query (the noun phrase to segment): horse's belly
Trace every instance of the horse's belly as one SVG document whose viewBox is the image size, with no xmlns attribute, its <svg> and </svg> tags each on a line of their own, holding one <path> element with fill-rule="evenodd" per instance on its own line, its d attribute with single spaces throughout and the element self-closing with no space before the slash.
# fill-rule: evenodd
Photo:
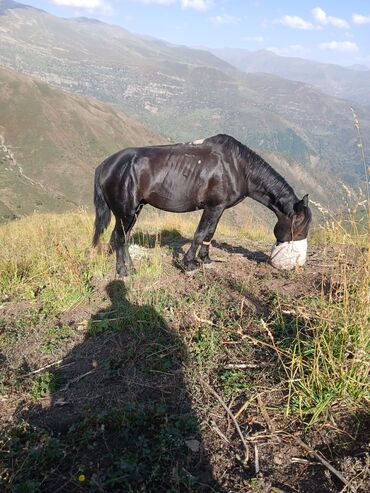
<svg viewBox="0 0 370 493">
<path fill-rule="evenodd" d="M 200 204 L 196 204 L 196 201 L 182 194 L 170 196 L 165 196 L 160 192 L 152 192 L 145 200 L 148 204 L 165 211 L 172 212 L 190 212 L 198 209 Z"/>
<path fill-rule="evenodd" d="M 147 192 L 146 202 L 154 206 L 167 211 L 178 212 L 188 212 L 193 211 L 200 207 L 200 202 L 202 194 L 200 190 L 204 188 L 204 183 L 200 176 L 200 169 L 196 170 L 190 163 L 184 162 L 179 166 L 168 167 L 164 174 L 163 179 L 155 181 Z"/>
</svg>

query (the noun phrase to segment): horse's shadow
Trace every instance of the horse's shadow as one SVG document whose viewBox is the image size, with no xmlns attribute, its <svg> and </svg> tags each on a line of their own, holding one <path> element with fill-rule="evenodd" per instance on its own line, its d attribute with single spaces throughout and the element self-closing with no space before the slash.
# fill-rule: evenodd
<svg viewBox="0 0 370 493">
<path fill-rule="evenodd" d="M 229 253 L 241 254 L 241 255 L 249 260 L 259 263 L 265 263 L 269 261 L 269 256 L 265 253 L 261 251 L 252 251 L 245 247 L 241 246 L 234 246 L 229 244 L 225 242 L 218 242 L 214 240 L 212 243 L 214 247 L 225 251 Z"/>
<path fill-rule="evenodd" d="M 132 241 L 148 248 L 153 248 L 159 241 L 162 246 L 168 247 L 171 251 L 175 262 L 178 262 L 181 256 L 185 253 L 184 248 L 185 245 L 190 243 L 191 240 L 187 239 L 176 229 L 163 229 L 158 235 L 139 232 L 133 234 Z M 267 263 L 270 257 L 265 253 L 261 251 L 253 251 L 240 245 L 238 246 L 234 246 L 224 241 L 220 242 L 216 240 L 212 240 L 212 246 L 228 253 L 233 253 L 241 255 L 249 260 L 258 263 Z"/>
<path fill-rule="evenodd" d="M 88 322 L 88 334 L 63 359 L 58 369 L 51 370 L 50 374 L 57 386 L 50 402 L 40 401 L 26 410 L 19 409 L 17 415 L 21 420 L 46 431 L 65 453 L 64 457 L 46 461 L 42 471 L 35 472 L 42 480 L 41 492 L 55 491 L 62 492 L 80 491 L 79 477 L 83 474 L 92 491 L 144 491 L 149 492 L 172 491 L 222 491 L 212 477 L 212 471 L 204 451 L 197 415 L 193 410 L 183 371 L 187 361 L 187 351 L 179 336 L 170 328 L 161 314 L 152 305 L 129 302 L 123 281 L 116 280 L 108 283 L 106 290 L 111 302 L 110 306 L 95 313 Z M 19 481 L 38 478 L 23 478 L 20 473 Z"/>
</svg>

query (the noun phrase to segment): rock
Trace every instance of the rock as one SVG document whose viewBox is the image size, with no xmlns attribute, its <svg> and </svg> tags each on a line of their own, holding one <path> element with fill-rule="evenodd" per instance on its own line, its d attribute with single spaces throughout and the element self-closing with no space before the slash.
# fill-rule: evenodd
<svg viewBox="0 0 370 493">
<path fill-rule="evenodd" d="M 198 440 L 194 439 L 188 439 L 190 440 L 185 440 L 185 443 L 190 450 L 194 453 L 199 452 L 200 448 L 200 443 Z"/>
</svg>

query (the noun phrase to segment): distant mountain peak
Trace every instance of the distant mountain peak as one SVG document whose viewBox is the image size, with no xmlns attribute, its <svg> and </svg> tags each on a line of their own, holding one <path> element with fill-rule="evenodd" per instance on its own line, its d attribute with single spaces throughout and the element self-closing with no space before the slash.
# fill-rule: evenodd
<svg viewBox="0 0 370 493">
<path fill-rule="evenodd" d="M 39 9 L 22 3 L 16 2 L 13 0 L 0 0 L 0 15 L 5 14 L 7 11 L 15 9 L 29 9 L 37 11 L 44 12 L 42 9 Z"/>
<path fill-rule="evenodd" d="M 104 22 L 97 19 L 84 16 L 82 16 L 73 18 L 75 21 L 86 23 L 95 24 L 105 24 Z"/>
<path fill-rule="evenodd" d="M 359 71 L 369 71 L 370 69 L 368 66 L 361 64 L 353 64 L 347 67 L 350 68 L 348 69 Z"/>
</svg>

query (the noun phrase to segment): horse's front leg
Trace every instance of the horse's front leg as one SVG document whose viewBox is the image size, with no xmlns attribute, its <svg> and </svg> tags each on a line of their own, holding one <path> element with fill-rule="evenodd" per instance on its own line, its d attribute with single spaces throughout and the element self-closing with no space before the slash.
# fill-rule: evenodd
<svg viewBox="0 0 370 493">
<path fill-rule="evenodd" d="M 198 257 L 200 261 L 204 264 L 208 265 L 212 263 L 212 260 L 209 255 L 209 250 L 213 233 L 210 238 L 209 241 L 206 237 L 204 241 L 203 241 L 199 251 Z"/>
<path fill-rule="evenodd" d="M 223 208 L 217 217 L 216 213 L 210 220 L 208 230 L 202 242 L 199 252 L 198 257 L 201 262 L 206 265 L 212 264 L 212 261 L 209 255 L 210 244 L 215 232 L 218 223 L 223 211 Z"/>
<path fill-rule="evenodd" d="M 184 266 L 186 271 L 191 271 L 196 269 L 198 265 L 196 258 L 197 251 L 200 245 L 202 244 L 199 257 L 202 262 L 205 262 L 207 258 L 211 262 L 209 255 L 209 243 L 212 238 L 220 218 L 224 210 L 223 205 L 210 208 L 210 207 L 205 208 L 198 226 L 191 246 L 184 257 Z"/>
</svg>

